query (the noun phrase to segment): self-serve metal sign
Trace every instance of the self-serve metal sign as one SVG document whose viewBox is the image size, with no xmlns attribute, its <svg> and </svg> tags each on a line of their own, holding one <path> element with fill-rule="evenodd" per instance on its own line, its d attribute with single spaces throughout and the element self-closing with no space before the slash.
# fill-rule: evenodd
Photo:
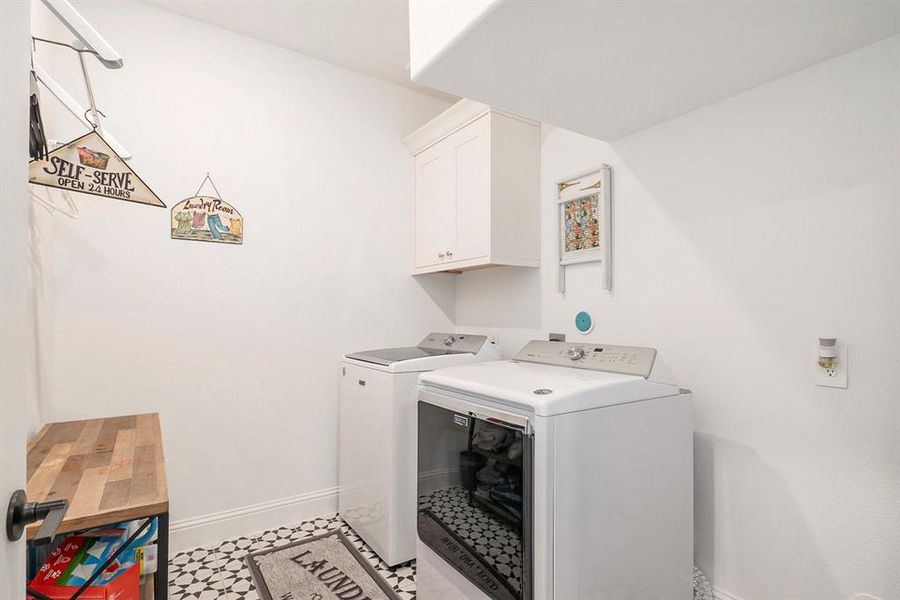
<svg viewBox="0 0 900 600">
<path fill-rule="evenodd" d="M 29 183 L 115 199 L 161 207 L 167 206 L 147 185 L 110 147 L 97 131 L 93 131 L 49 153 L 45 159 L 33 160 L 29 168 Z"/>
</svg>

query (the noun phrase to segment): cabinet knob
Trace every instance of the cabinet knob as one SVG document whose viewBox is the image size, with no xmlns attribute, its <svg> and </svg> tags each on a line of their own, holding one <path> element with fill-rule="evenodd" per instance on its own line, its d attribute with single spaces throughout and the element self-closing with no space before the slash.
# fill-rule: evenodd
<svg viewBox="0 0 900 600">
<path fill-rule="evenodd" d="M 446 256 L 448 257 L 452 257 L 453 255 L 452 251 L 448 250 L 447 249 Z"/>
<path fill-rule="evenodd" d="M 437 254 L 440 259 L 442 259 L 446 256 L 445 255 L 443 252 L 441 252 Z"/>
</svg>

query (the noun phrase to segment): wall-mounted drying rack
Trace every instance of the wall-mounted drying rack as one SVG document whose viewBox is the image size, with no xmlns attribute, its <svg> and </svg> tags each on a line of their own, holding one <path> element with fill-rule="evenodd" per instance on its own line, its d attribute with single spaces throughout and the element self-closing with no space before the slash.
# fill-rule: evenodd
<svg viewBox="0 0 900 600">
<path fill-rule="evenodd" d="M 115 69 L 123 67 L 123 59 L 84 17 L 66 0 L 41 0 L 44 5 L 74 34 L 77 40 L 74 45 L 33 38 L 37 41 L 48 42 L 68 47 L 78 52 L 90 104 L 88 108 L 84 107 L 56 81 L 48 73 L 37 61 L 32 60 L 35 77 L 80 122 L 89 129 L 97 130 L 113 150 L 124 160 L 129 160 L 132 155 L 109 131 L 103 128 L 100 119 L 101 112 L 97 108 L 86 65 L 84 54 L 91 54 L 107 68 Z M 86 116 L 91 113 L 91 120 Z"/>
<path fill-rule="evenodd" d="M 108 68 L 114 69 L 121 68 L 124 64 L 122 58 L 72 5 L 66 0 L 42 0 L 43 4 L 72 32 L 83 46 L 97 57 L 99 61 Z"/>
</svg>

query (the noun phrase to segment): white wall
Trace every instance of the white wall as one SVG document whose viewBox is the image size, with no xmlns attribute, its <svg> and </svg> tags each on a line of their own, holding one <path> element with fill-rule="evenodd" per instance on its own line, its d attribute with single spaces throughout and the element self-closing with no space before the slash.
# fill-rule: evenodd
<svg viewBox="0 0 900 600">
<path fill-rule="evenodd" d="M 296 505 L 306 493 L 333 503 L 337 474 L 337 401 L 339 358 L 345 352 L 374 346 L 414 344 L 428 331 L 452 329 L 453 279 L 409 277 L 412 178 L 411 163 L 401 138 L 448 106 L 443 101 L 147 6 L 129 2 L 80 2 L 76 6 L 125 58 L 125 69 L 110 71 L 90 61 L 96 97 L 109 129 L 133 154 L 132 167 L 169 206 L 194 194 L 208 170 L 221 193 L 245 218 L 245 244 L 236 246 L 170 240 L 168 210 L 89 196 L 78 196 L 80 218 L 73 222 L 57 216 L 54 226 L 53 390 L 44 419 L 51 420 L 158 411 L 162 417 L 173 521 L 203 526 L 209 513 L 281 507 L 278 512 L 175 535 L 173 547 L 221 538 L 301 516 L 306 509 Z M 60 49 L 58 76 L 74 90 L 83 90 L 75 57 Z M 64 141 L 82 133 L 68 116 L 68 129 L 51 133 Z"/>
<path fill-rule="evenodd" d="M 579 339 L 571 323 L 577 310 L 591 310 L 597 324 L 589 339 L 657 347 L 684 387 L 693 388 L 695 401 L 696 560 L 719 588 L 745 600 L 839 600 L 866 591 L 887 600 L 900 597 L 900 436 L 900 244 L 900 38 L 895 37 L 631 136 L 612 146 L 568 131 L 545 126 L 542 153 L 542 270 L 482 270 L 459 276 L 456 301 L 457 327 L 499 327 L 504 354 L 511 355 L 528 339 L 558 330 Z M 566 297 L 556 294 L 554 183 L 592 169 L 605 162 L 614 166 L 614 290 L 602 291 L 600 268 L 591 264 L 568 268 Z M 851 348 L 848 390 L 817 388 L 810 382 L 817 335 L 837 335 Z"/>
</svg>

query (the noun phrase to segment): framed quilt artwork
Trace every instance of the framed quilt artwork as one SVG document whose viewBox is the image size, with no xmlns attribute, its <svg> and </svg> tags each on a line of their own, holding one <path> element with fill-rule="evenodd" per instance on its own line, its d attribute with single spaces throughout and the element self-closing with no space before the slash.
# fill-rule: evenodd
<svg viewBox="0 0 900 600">
<path fill-rule="evenodd" d="M 611 290 L 611 168 L 604 164 L 600 169 L 580 177 L 568 179 L 557 184 L 557 199 L 559 207 L 559 270 L 558 289 L 560 293 L 565 293 L 565 267 L 572 264 L 591 262 L 603 262 L 603 277 L 604 289 Z"/>
</svg>

